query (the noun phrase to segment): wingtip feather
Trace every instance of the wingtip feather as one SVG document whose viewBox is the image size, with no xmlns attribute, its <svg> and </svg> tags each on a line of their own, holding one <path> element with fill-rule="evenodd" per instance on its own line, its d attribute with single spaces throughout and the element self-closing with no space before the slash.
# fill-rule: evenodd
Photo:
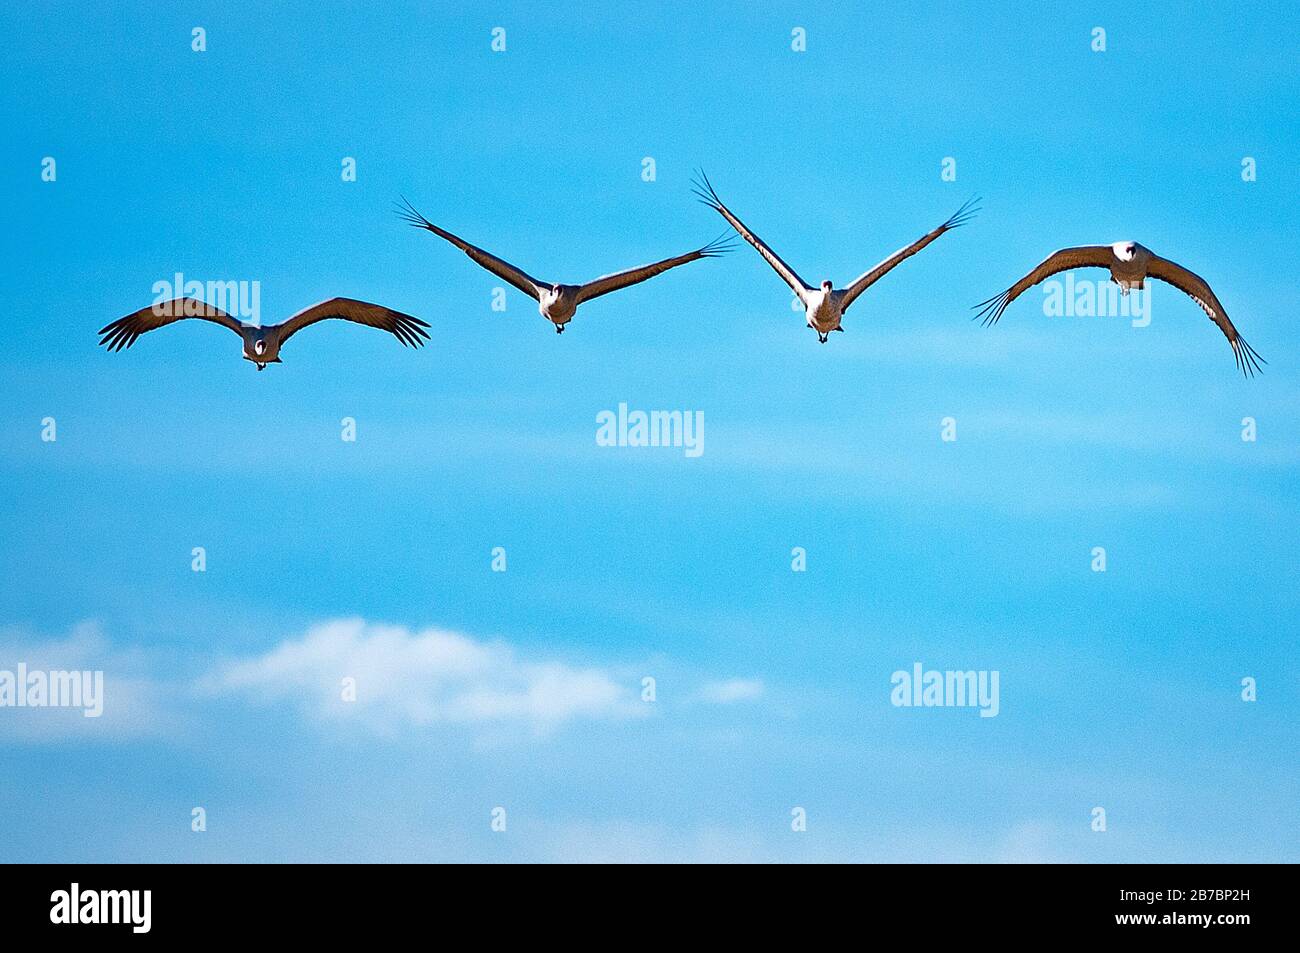
<svg viewBox="0 0 1300 953">
<path fill-rule="evenodd" d="M 395 214 L 410 226 L 428 229 L 431 228 L 431 224 L 404 196 L 400 196 L 401 203 L 394 203 Z"/>
<path fill-rule="evenodd" d="M 1251 378 L 1263 373 L 1262 364 L 1268 364 L 1239 334 L 1232 343 L 1235 359 L 1238 367 L 1242 372 L 1244 377 Z"/>
<path fill-rule="evenodd" d="M 978 203 L 983 200 L 978 196 L 974 196 L 966 201 L 944 224 L 944 230 L 950 230 L 963 226 L 975 218 L 982 210 Z"/>
</svg>

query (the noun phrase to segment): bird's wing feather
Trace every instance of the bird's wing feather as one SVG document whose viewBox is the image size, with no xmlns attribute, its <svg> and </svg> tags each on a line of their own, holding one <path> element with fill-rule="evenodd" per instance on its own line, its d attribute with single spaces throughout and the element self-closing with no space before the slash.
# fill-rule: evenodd
<svg viewBox="0 0 1300 953">
<path fill-rule="evenodd" d="M 533 278 L 520 269 L 428 221 L 406 201 L 404 205 L 398 207 L 398 214 L 412 226 L 425 229 L 446 240 L 462 250 L 479 265 L 506 281 L 521 291 L 539 301 L 543 291 L 551 291 L 553 286 Z"/>
<path fill-rule="evenodd" d="M 753 246 L 792 289 L 801 301 L 806 301 L 806 294 L 814 290 L 764 242 L 745 226 L 743 222 L 730 211 L 721 200 L 704 173 L 700 172 L 699 177 L 694 184 L 694 192 L 701 201 L 715 210 L 727 220 L 737 233 Z"/>
<path fill-rule="evenodd" d="M 1054 274 L 1071 269 L 1085 267 L 1109 267 L 1115 260 L 1113 249 L 1107 245 L 1064 248 L 1052 253 L 1030 272 L 1003 292 L 975 306 L 978 311 L 974 319 L 981 319 L 986 326 L 996 323 L 1012 301 L 1029 288 Z"/>
<path fill-rule="evenodd" d="M 657 262 L 603 276 L 582 285 L 577 292 L 577 302 L 580 303 L 600 296 L 647 280 L 673 268 L 701 259 L 720 256 L 732 248 L 724 235 L 706 245 L 687 253 Z"/>
<path fill-rule="evenodd" d="M 846 311 L 856 298 L 887 273 L 907 258 L 915 254 L 946 232 L 962 225 L 969 221 L 979 210 L 977 206 L 978 198 L 969 200 L 941 225 L 913 243 L 898 250 L 854 280 L 845 290 L 841 302 L 841 310 Z"/>
<path fill-rule="evenodd" d="M 298 331 L 319 321 L 338 318 L 380 329 L 393 334 L 405 346 L 420 347 L 429 336 L 425 329 L 430 326 L 418 318 L 378 305 L 350 298 L 336 297 L 300 311 L 278 326 L 281 344 Z"/>
<path fill-rule="evenodd" d="M 1245 375 L 1252 376 L 1261 370 L 1260 364 L 1263 360 L 1240 335 L 1207 282 L 1196 274 L 1172 261 L 1153 255 L 1147 266 L 1147 276 L 1169 283 L 1191 297 L 1220 329 L 1228 339 L 1233 349 L 1237 364 Z"/>
<path fill-rule="evenodd" d="M 242 326 L 238 320 L 220 309 L 194 298 L 182 297 L 163 302 L 159 302 L 116 320 L 97 332 L 102 336 L 99 344 L 113 351 L 132 346 L 140 335 L 186 318 L 197 318 L 225 326 L 242 336 Z"/>
</svg>

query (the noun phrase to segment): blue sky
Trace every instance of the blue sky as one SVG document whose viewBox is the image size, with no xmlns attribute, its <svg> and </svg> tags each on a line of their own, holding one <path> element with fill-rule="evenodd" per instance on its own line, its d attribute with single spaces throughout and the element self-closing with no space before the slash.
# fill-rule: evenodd
<svg viewBox="0 0 1300 953">
<path fill-rule="evenodd" d="M 820 4 L 663 4 L 619 16 L 532 6 L 282 4 L 254 14 L 223 4 L 0 12 L 6 265 L 0 300 L 12 326 L 1 357 L 0 664 L 103 669 L 105 715 L 0 708 L 0 860 L 1298 860 L 1297 476 L 1300 459 L 1295 262 L 1298 80 L 1294 8 L 964 5 L 917 15 Z M 748 246 L 586 305 L 562 337 L 513 289 L 504 314 L 490 309 L 496 280 L 443 241 L 400 225 L 390 205 L 404 194 L 429 218 L 546 279 L 577 281 L 702 245 L 723 223 L 689 193 L 699 165 L 733 209 L 807 279 L 845 282 L 981 194 L 984 211 L 870 288 L 825 347 L 789 306 L 789 291 Z M 970 306 L 1004 288 L 1056 247 L 1137 239 L 1208 278 L 1238 327 L 1270 364 L 1260 379 L 1243 381 L 1220 332 L 1174 288 L 1155 287 L 1149 328 L 1115 317 L 1046 317 L 1036 288 L 987 331 L 968 321 Z M 175 274 L 259 282 L 264 322 L 333 295 L 360 296 L 425 318 L 434 339 L 415 353 L 380 332 L 331 321 L 293 339 L 279 364 L 257 374 L 222 328 L 184 321 L 113 355 L 95 347 L 97 328 L 153 301 L 152 285 Z M 892 707 L 890 675 L 919 661 L 929 668 L 1000 672 L 1000 713 Z M 618 407 L 704 411 L 706 452 L 596 446 L 596 415 Z M 337 698 L 344 676 L 358 678 L 357 702 Z M 1258 701 L 1240 699 L 1242 678 L 1258 679 Z M 807 550 L 807 572 L 791 572 L 792 548 Z M 357 441 L 340 440 L 341 418 L 357 420 Z"/>
</svg>

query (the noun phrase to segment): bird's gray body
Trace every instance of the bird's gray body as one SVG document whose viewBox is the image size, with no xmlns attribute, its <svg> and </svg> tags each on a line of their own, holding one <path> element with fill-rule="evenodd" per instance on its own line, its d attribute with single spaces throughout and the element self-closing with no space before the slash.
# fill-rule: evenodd
<svg viewBox="0 0 1300 953">
<path fill-rule="evenodd" d="M 540 295 L 538 309 L 541 315 L 556 325 L 557 333 L 562 333 L 565 325 L 571 321 L 576 312 L 579 301 L 578 293 L 580 288 L 574 285 L 555 285 L 551 290 L 545 291 Z"/>
<path fill-rule="evenodd" d="M 830 332 L 842 330 L 841 325 L 843 314 L 842 302 L 845 296 L 843 290 L 827 290 L 825 283 L 820 289 L 807 292 L 805 300 L 805 313 L 809 326 L 818 332 L 819 338 L 824 344 Z"/>
<path fill-rule="evenodd" d="M 268 363 L 283 363 L 278 355 L 280 344 L 279 325 L 267 327 L 255 326 L 243 326 L 240 333 L 243 340 L 243 358 L 254 363 L 260 372 Z"/>
<path fill-rule="evenodd" d="M 1144 289 L 1148 266 L 1153 256 L 1150 250 L 1135 242 L 1125 241 L 1111 244 L 1114 259 L 1109 268 L 1112 280 L 1119 285 L 1122 294 L 1127 295 L 1131 289 Z"/>
</svg>

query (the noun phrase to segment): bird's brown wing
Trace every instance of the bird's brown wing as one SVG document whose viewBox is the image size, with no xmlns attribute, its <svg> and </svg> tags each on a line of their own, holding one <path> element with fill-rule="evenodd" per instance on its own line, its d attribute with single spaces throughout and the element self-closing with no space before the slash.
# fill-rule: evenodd
<svg viewBox="0 0 1300 953">
<path fill-rule="evenodd" d="M 140 335 L 186 318 L 197 318 L 225 326 L 242 336 L 242 325 L 233 317 L 221 309 L 194 298 L 182 297 L 152 305 L 114 321 L 100 330 L 101 339 L 99 344 L 113 351 L 131 347 Z"/>
<path fill-rule="evenodd" d="M 802 302 L 806 299 L 806 294 L 814 290 L 764 242 L 724 205 L 704 173 L 700 172 L 699 177 L 694 184 L 694 192 L 700 200 L 723 216 L 741 237 L 751 244 L 792 289 Z"/>
<path fill-rule="evenodd" d="M 1054 274 L 1071 269 L 1085 267 L 1109 267 L 1115 260 L 1113 249 L 1108 245 L 1082 246 L 1063 249 L 1054 252 L 1030 272 L 1002 293 L 974 306 L 978 311 L 974 319 L 981 319 L 986 327 L 996 323 L 1012 301 L 1029 288 Z"/>
<path fill-rule="evenodd" d="M 579 287 L 576 301 L 580 303 L 600 296 L 647 280 L 673 268 L 704 258 L 717 257 L 731 249 L 725 234 L 712 242 L 693 251 L 657 262 L 600 277 Z"/>
<path fill-rule="evenodd" d="M 430 337 L 425 329 L 430 326 L 418 318 L 378 305 L 350 298 L 336 297 L 298 312 L 280 325 L 280 344 L 298 331 L 317 322 L 329 319 L 342 319 L 387 331 L 392 334 L 405 346 L 419 347 Z"/>
<path fill-rule="evenodd" d="M 1233 349 L 1237 364 L 1245 376 L 1251 376 L 1261 371 L 1260 362 L 1265 363 L 1240 335 L 1207 282 L 1194 273 L 1169 260 L 1153 255 L 1147 266 L 1147 276 L 1169 283 L 1191 297 L 1220 329 L 1228 339 Z"/>
<path fill-rule="evenodd" d="M 853 301 L 869 287 L 904 260 L 914 255 L 943 234 L 968 222 L 979 210 L 977 206 L 978 197 L 969 200 L 941 225 L 913 243 L 897 251 L 872 268 L 862 274 L 847 287 L 841 299 L 841 311 L 846 311 Z"/>
<path fill-rule="evenodd" d="M 398 207 L 398 215 L 412 226 L 425 229 L 448 241 L 466 253 L 473 261 L 535 299 L 540 301 L 541 292 L 552 290 L 553 286 L 533 278 L 520 269 L 428 221 L 406 201 L 403 205 Z"/>
</svg>

